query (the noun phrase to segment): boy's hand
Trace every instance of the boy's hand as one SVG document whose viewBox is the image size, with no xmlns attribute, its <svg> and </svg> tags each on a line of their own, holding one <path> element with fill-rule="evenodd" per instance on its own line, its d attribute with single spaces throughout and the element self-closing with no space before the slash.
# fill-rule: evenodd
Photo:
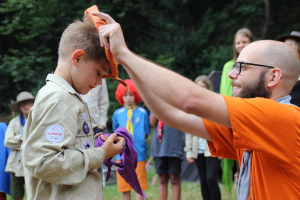
<svg viewBox="0 0 300 200">
<path fill-rule="evenodd" d="M 103 142 L 105 142 L 106 141 L 108 137 L 105 135 L 104 136 L 102 132 L 99 133 L 98 132 L 95 136 L 95 138 L 100 137 Z"/>
<path fill-rule="evenodd" d="M 114 133 L 110 135 L 103 144 L 102 147 L 104 149 L 105 153 L 105 159 L 112 157 L 120 153 L 121 153 L 125 139 L 122 137 L 117 137 L 116 133 Z M 115 144 L 113 143 L 116 142 Z M 102 140 L 102 137 L 101 138 Z"/>
<path fill-rule="evenodd" d="M 99 27 L 99 32 L 100 42 L 102 47 L 104 46 L 108 49 L 110 49 L 111 53 L 118 58 L 126 52 L 130 51 L 129 50 L 126 45 L 121 27 L 116 21 L 107 14 L 100 12 L 91 12 L 93 15 L 98 16 L 106 20 L 107 24 Z"/>
</svg>

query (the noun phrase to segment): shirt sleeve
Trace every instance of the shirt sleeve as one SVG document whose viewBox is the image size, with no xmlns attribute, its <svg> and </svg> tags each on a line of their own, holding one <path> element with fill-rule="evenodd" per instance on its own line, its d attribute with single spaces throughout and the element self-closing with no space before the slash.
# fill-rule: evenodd
<svg viewBox="0 0 300 200">
<path fill-rule="evenodd" d="M 107 115 L 107 113 L 109 105 L 109 99 L 108 92 L 107 88 L 106 81 L 105 79 L 102 79 L 102 84 L 99 91 L 99 99 L 98 103 L 99 109 L 99 114 L 100 118 L 99 125 L 106 127 L 106 124 L 108 120 Z"/>
<path fill-rule="evenodd" d="M 299 108 L 293 105 L 288 105 L 279 103 L 273 100 L 262 98 L 243 99 L 224 96 L 227 107 L 231 123 L 233 135 L 233 144 L 236 149 L 249 149 L 265 155 L 281 166 L 288 167 L 292 165 L 295 152 L 298 127 L 299 127 Z"/>
<path fill-rule="evenodd" d="M 204 119 L 203 118 L 203 122 L 206 129 L 210 136 L 212 141 L 207 141 L 211 155 L 215 157 L 220 157 L 237 160 L 238 159 L 236 150 L 235 149 L 233 141 L 233 135 L 232 130 L 227 127 L 218 124 L 208 120 Z"/>
<path fill-rule="evenodd" d="M 105 152 L 101 147 L 97 148 L 82 149 L 81 146 L 76 139 L 77 131 L 78 131 L 77 120 L 78 113 L 72 109 L 72 105 L 69 105 L 59 100 L 55 102 L 50 102 L 42 106 L 41 105 L 33 107 L 30 112 L 24 130 L 24 142 L 22 148 L 22 153 L 24 166 L 32 176 L 53 184 L 75 185 L 83 181 L 86 177 L 88 171 L 93 169 L 100 168 L 105 158 Z M 63 129 L 63 139 L 57 143 L 46 140 L 46 129 L 50 126 L 55 124 Z"/>
<path fill-rule="evenodd" d="M 5 139 L 4 144 L 7 148 L 16 149 L 20 149 L 22 144 L 23 136 L 24 135 L 18 134 L 15 135 L 14 127 L 16 122 L 19 118 L 13 118 L 15 119 L 11 120 L 7 128 L 5 135 Z M 14 136 L 16 136 L 15 138 L 14 140 Z"/>
<path fill-rule="evenodd" d="M 115 133 L 115 130 L 119 127 L 119 123 L 118 123 L 116 111 L 115 111 L 113 115 L 112 122 L 113 133 L 114 131 Z"/>
<path fill-rule="evenodd" d="M 186 158 L 190 158 L 192 157 L 196 159 L 197 157 L 196 158 L 192 156 L 192 147 L 193 139 L 193 135 L 192 135 L 188 133 L 186 133 L 185 136 L 185 145 L 184 150 L 186 153 Z"/>
<path fill-rule="evenodd" d="M 145 132 L 147 135 L 150 134 L 150 125 L 149 116 L 146 110 L 145 111 L 144 121 L 145 120 L 144 122 L 145 126 Z"/>
</svg>

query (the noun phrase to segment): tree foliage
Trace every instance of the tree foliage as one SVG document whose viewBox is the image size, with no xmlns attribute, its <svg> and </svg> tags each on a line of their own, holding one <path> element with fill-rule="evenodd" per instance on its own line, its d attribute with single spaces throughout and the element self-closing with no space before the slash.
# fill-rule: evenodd
<svg viewBox="0 0 300 200">
<path fill-rule="evenodd" d="M 265 17 L 264 0 L 216 0 L 212 1 L 200 0 L 153 0 L 149 1 L 143 0 L 113 0 L 89 1 L 79 0 L 75 1 L 65 0 L 46 0 L 42 1 L 30 0 L 5 0 L 0 7 L 0 19 L 1 23 L 0 30 L 0 76 L 1 80 L 0 89 L 1 93 L 0 100 L 0 112 L 7 111 L 10 100 L 15 98 L 18 93 L 24 90 L 31 91 L 34 95 L 45 83 L 46 74 L 54 72 L 58 58 L 57 51 L 60 38 L 63 31 L 74 20 L 82 18 L 84 10 L 94 4 L 102 11 L 110 14 L 122 27 L 128 47 L 135 52 L 191 79 L 201 74 L 208 74 L 214 70 L 221 70 L 225 62 L 231 59 L 233 55 L 233 36 L 238 29 L 248 26 L 253 32 L 256 39 L 261 39 Z M 292 0 L 288 4 L 280 0 L 272 0 L 270 7 L 271 16 L 266 37 L 270 39 L 275 39 L 280 35 L 289 33 L 293 30 L 300 30 L 298 21 L 300 1 Z M 107 79 L 110 96 L 110 102 L 109 117 L 119 105 L 115 100 L 114 93 L 117 85 L 116 81 Z M 124 69 L 120 66 L 120 78 L 129 78 Z"/>
</svg>

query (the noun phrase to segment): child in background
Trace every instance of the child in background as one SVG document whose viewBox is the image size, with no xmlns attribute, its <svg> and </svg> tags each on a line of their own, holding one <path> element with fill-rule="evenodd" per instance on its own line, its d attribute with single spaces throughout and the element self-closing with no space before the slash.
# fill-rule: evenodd
<svg viewBox="0 0 300 200">
<path fill-rule="evenodd" d="M 4 144 L 5 133 L 7 129 L 7 127 L 6 123 L 0 122 L 0 200 L 6 200 L 6 194 L 7 194 L 11 195 L 10 178 L 10 174 L 4 171 L 7 163 L 8 156 L 9 158 L 10 149 L 5 147 Z"/>
<path fill-rule="evenodd" d="M 4 145 L 11 150 L 6 166 L 5 171 L 11 173 L 11 195 L 12 199 L 17 199 L 15 200 L 23 199 L 25 193 L 24 186 L 25 182 L 24 180 L 24 176 L 23 163 L 20 149 L 23 141 L 23 132 L 24 126 L 27 120 L 29 111 L 33 107 L 35 99 L 33 95 L 25 91 L 18 94 L 17 100 L 9 105 L 11 111 L 16 112 L 20 112 L 21 114 L 12 119 L 9 124 L 5 134 L 5 138 Z"/>
<path fill-rule="evenodd" d="M 154 158 L 156 172 L 159 176 L 159 200 L 168 200 L 168 187 L 169 179 L 172 187 L 172 194 L 173 200 L 179 200 L 181 196 L 181 180 L 180 176 L 181 172 L 181 163 L 183 159 L 183 147 L 184 145 L 182 137 L 183 132 L 177 129 L 165 125 L 152 114 L 151 114 L 150 118 L 150 122 L 151 126 L 155 127 L 153 135 L 150 156 Z"/>
<path fill-rule="evenodd" d="M 121 84 L 119 84 L 115 93 L 117 101 L 123 106 L 115 111 L 113 115 L 113 131 L 120 127 L 126 127 L 129 133 L 133 140 L 134 148 L 138 154 L 138 162 L 137 166 L 136 171 L 141 187 L 143 191 L 148 189 L 147 183 L 146 166 L 146 159 L 147 145 L 145 140 L 150 132 L 150 126 L 149 119 L 147 111 L 143 108 L 136 105 L 142 100 L 132 80 L 127 79 L 124 81 L 128 86 L 128 90 Z M 117 183 L 118 191 L 123 192 L 122 196 L 124 200 L 130 200 L 131 198 L 130 193 L 131 189 L 130 185 L 126 183 L 124 179 L 117 173 Z M 135 200 L 141 200 L 144 198 L 136 192 Z M 119 163 L 120 160 L 120 156 L 117 154 L 116 158 Z"/>
<path fill-rule="evenodd" d="M 218 184 L 218 174 L 220 167 L 219 161 L 217 157 L 212 157 L 210 153 L 208 145 L 206 140 L 202 138 L 197 137 L 197 136 L 186 133 L 185 142 L 185 146 L 184 150 L 186 151 L 186 158 L 189 163 L 195 163 L 200 177 L 200 183 L 203 200 L 221 200 L 221 195 L 220 190 Z M 211 82 L 207 76 L 202 75 L 195 78 L 195 83 L 200 86 L 213 91 Z"/>
</svg>

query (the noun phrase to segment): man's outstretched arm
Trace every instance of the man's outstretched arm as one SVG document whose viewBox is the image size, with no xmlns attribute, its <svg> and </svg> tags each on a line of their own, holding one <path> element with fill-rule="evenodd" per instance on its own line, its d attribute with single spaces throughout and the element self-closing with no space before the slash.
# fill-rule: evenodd
<svg viewBox="0 0 300 200">
<path fill-rule="evenodd" d="M 147 106 L 153 113 L 156 117 L 162 121 L 167 125 L 188 133 L 192 134 L 205 139 L 211 142 L 211 139 L 203 124 L 202 118 L 195 115 L 186 113 L 170 105 L 158 97 L 152 92 L 148 89 L 146 87 L 142 80 L 127 67 L 127 71 L 134 83 Z"/>
<path fill-rule="evenodd" d="M 200 87 L 191 81 L 178 74 L 160 66 L 133 53 L 127 48 L 120 25 L 113 20 L 108 14 L 98 13 L 92 13 L 105 19 L 108 24 L 104 26 L 99 27 L 99 33 L 101 45 L 106 47 L 118 58 L 118 62 L 123 65 L 126 70 L 130 69 L 141 81 L 145 85 L 145 89 L 149 90 L 159 98 L 174 107 L 186 113 L 192 114 L 218 123 L 228 127 L 231 127 L 229 116 L 225 102 L 222 96 L 206 89 Z"/>
</svg>

